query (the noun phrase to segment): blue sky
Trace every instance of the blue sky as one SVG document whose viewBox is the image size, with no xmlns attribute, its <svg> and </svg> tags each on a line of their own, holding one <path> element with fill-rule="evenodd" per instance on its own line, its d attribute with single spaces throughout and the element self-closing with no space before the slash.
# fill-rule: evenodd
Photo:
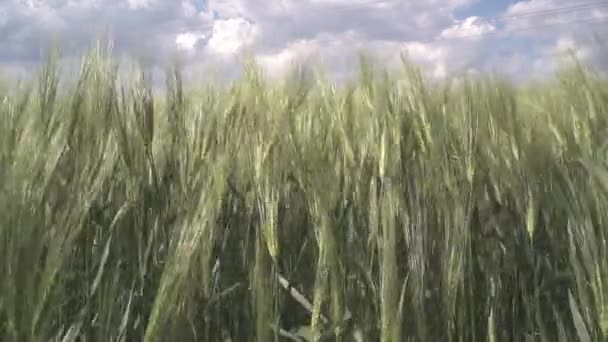
<svg viewBox="0 0 608 342">
<path fill-rule="evenodd" d="M 477 16 L 490 17 L 497 16 L 507 10 L 509 6 L 514 4 L 518 2 L 517 0 L 495 0 L 489 1 L 478 1 L 469 6 L 457 9 L 455 13 L 457 18 L 462 19 L 472 16 Z"/>
<path fill-rule="evenodd" d="M 584 0 L 264 0 L 1 0 L 0 6 L 0 70 L 7 76 L 30 74 L 40 60 L 41 52 L 56 37 L 69 48 L 65 61 L 73 61 L 103 29 L 109 29 L 114 40 L 116 54 L 144 56 L 159 66 L 178 56 L 191 71 L 188 75 L 198 75 L 197 71 L 213 66 L 226 72 L 235 71 L 243 51 L 252 52 L 269 75 L 282 75 L 294 61 L 322 61 L 336 76 L 349 73 L 356 52 L 362 49 L 372 53 L 387 65 L 398 64 L 400 53 L 406 52 L 433 77 L 444 77 L 452 73 L 498 71 L 518 79 L 551 74 L 556 65 L 556 55 L 568 49 L 574 49 L 581 60 L 603 70 L 608 70 L 608 55 L 606 48 L 593 42 L 592 33 L 608 36 L 608 1 Z"/>
</svg>

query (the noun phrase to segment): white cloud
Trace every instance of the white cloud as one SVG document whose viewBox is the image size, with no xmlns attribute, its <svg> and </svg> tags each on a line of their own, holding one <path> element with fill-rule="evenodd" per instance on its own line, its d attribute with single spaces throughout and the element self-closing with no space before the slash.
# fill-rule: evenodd
<svg viewBox="0 0 608 342">
<path fill-rule="evenodd" d="M 452 44 L 447 42 L 393 41 L 368 41 L 352 31 L 344 35 L 330 34 L 323 34 L 314 39 L 302 40 L 289 44 L 286 48 L 270 53 L 260 54 L 258 59 L 260 63 L 269 74 L 274 77 L 281 75 L 295 62 L 311 61 L 320 62 L 337 78 L 342 78 L 358 64 L 356 52 L 361 51 L 373 52 L 373 57 L 382 65 L 391 69 L 401 67 L 401 56 L 404 52 L 409 58 L 423 68 L 429 77 L 442 78 L 451 73 L 461 73 L 467 71 L 474 62 L 477 49 L 468 47 L 475 47 L 475 42 Z"/>
<path fill-rule="evenodd" d="M 474 42 L 457 44 L 459 48 L 466 46 L 468 50 L 459 51 L 448 42 L 437 43 L 429 42 L 454 23 L 453 10 L 470 4 L 475 0 L 432 0 L 425 2 L 413 1 L 347 0 L 270 0 L 260 7 L 254 1 L 236 0 L 209 0 L 209 7 L 222 21 L 231 18 L 245 18 L 255 26 L 254 34 L 244 36 L 254 37 L 248 41 L 256 49 L 261 65 L 274 74 L 286 70 L 292 62 L 314 57 L 337 74 L 343 74 L 347 68 L 356 66 L 356 54 L 359 49 L 370 51 L 375 55 L 394 64 L 399 60 L 399 54 L 408 48 L 418 51 L 423 47 L 429 50 L 412 57 L 437 75 L 443 75 L 451 69 L 450 64 L 460 68 L 474 56 L 470 51 L 475 51 Z M 237 37 L 215 39 L 223 35 L 214 33 L 207 46 L 207 51 L 224 50 L 230 53 L 238 49 L 241 34 L 232 34 Z M 490 29 L 475 20 L 467 20 L 458 30 L 481 30 L 485 32 Z M 452 63 L 447 53 L 452 53 L 457 63 Z M 235 40 L 234 47 L 223 49 L 224 45 L 231 46 Z"/>
<path fill-rule="evenodd" d="M 582 46 L 576 42 L 573 38 L 564 36 L 559 38 L 551 49 L 551 51 L 560 54 L 567 53 L 573 51 L 576 53 L 578 58 L 584 59 L 588 57 L 590 52 L 588 47 Z"/>
<path fill-rule="evenodd" d="M 567 36 L 563 36 L 557 39 L 555 43 L 542 49 L 541 50 L 539 55 L 545 60 L 549 61 L 547 67 L 552 71 L 556 69 L 559 63 L 564 57 L 569 58 L 574 55 L 578 60 L 586 63 L 591 62 L 595 51 L 589 46 L 582 44 L 572 37 Z"/>
<path fill-rule="evenodd" d="M 419 42 L 408 42 L 403 45 L 408 55 L 415 60 L 422 61 L 433 62 L 437 62 L 447 57 L 447 53 L 446 49 L 441 47 L 423 43 Z"/>
<path fill-rule="evenodd" d="M 461 74 L 469 71 L 476 66 L 481 67 L 480 54 L 481 49 L 476 41 L 463 41 L 456 43 L 449 41 L 428 43 L 415 41 L 404 44 L 403 48 L 409 58 L 420 65 L 428 72 L 430 76 L 437 78 L 442 78 L 452 74 Z"/>
<path fill-rule="evenodd" d="M 185 16 L 190 17 L 195 16 L 197 13 L 197 9 L 193 2 L 189 0 L 182 0 L 182 10 Z"/>
<path fill-rule="evenodd" d="M 153 5 L 153 0 L 127 0 L 130 10 L 131 9 L 137 10 L 138 9 L 143 9 L 148 8 Z"/>
<path fill-rule="evenodd" d="M 559 5 L 553 0 L 529 0 L 525 1 L 520 1 L 513 4 L 507 9 L 507 15 L 517 15 L 526 14 L 543 10 L 555 9 Z"/>
<path fill-rule="evenodd" d="M 208 0 L 207 5 L 208 9 L 213 12 L 217 13 L 221 18 L 240 17 L 245 14 L 246 8 L 245 1 L 231 0 Z"/>
<path fill-rule="evenodd" d="M 258 62 L 271 77 L 282 76 L 294 63 L 305 62 L 310 58 L 316 57 L 321 49 L 318 41 L 312 40 L 301 40 L 290 44 L 279 52 L 275 53 L 266 53 L 258 55 L 257 58 Z"/>
<path fill-rule="evenodd" d="M 199 32 L 184 32 L 186 33 L 181 33 L 176 36 L 175 41 L 176 44 L 179 49 L 182 50 L 192 51 L 195 47 L 198 41 L 204 38 L 206 35 Z"/>
<path fill-rule="evenodd" d="M 260 27 L 261 35 L 257 45 L 262 48 L 281 48 L 294 41 L 301 39 L 312 39 L 321 34 L 343 34 L 349 32 L 355 32 L 367 40 L 406 40 L 431 38 L 452 22 L 451 10 L 454 6 L 454 0 L 434 0 L 426 2 L 412 1 L 395 1 L 361 0 L 349 2 L 342 0 L 267 0 L 264 6 L 259 6 L 255 1 L 235 0 L 209 0 L 209 9 L 215 12 L 221 18 L 243 17 L 254 22 Z"/>
<path fill-rule="evenodd" d="M 211 28 L 210 17 L 196 15 L 197 9 L 192 7 L 193 1 L 139 0 L 68 0 L 34 1 L 9 0 L 0 4 L 0 10 L 8 13 L 5 25 L 0 27 L 0 62 L 31 61 L 40 59 L 40 52 L 44 50 L 53 38 L 59 38 L 64 48 L 73 53 L 88 47 L 92 39 L 108 30 L 114 39 L 117 52 L 131 52 L 152 57 L 160 61 L 171 56 L 183 46 L 184 40 L 180 37 L 180 43 L 176 43 L 176 35 L 187 32 L 208 32 Z"/>
<path fill-rule="evenodd" d="M 252 44 L 258 34 L 258 30 L 255 25 L 242 18 L 233 18 L 229 19 L 216 20 L 213 24 L 213 29 L 207 47 L 211 53 L 223 55 L 228 55 L 240 52 L 242 48 L 246 47 Z"/>
<path fill-rule="evenodd" d="M 482 35 L 495 31 L 495 27 L 490 23 L 477 16 L 473 16 L 465 19 L 456 23 L 450 27 L 446 29 L 441 32 L 440 37 L 450 39 L 457 38 L 480 39 Z"/>
</svg>

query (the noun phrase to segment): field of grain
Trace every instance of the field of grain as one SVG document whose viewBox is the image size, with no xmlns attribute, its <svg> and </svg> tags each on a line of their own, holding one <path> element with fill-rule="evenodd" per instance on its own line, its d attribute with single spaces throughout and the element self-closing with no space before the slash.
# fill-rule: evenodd
<svg viewBox="0 0 608 342">
<path fill-rule="evenodd" d="M 399 72 L 387 72 L 362 58 L 358 78 L 339 84 L 297 68 L 283 80 L 267 81 L 254 65 L 245 65 L 243 78 L 232 84 L 212 83 L 185 89 L 178 68 L 168 70 L 165 94 L 153 97 L 147 73 L 120 74 L 105 48 L 99 47 L 88 53 L 74 82 L 62 82 L 55 59 L 50 58 L 35 81 L 0 89 L 0 340 L 5 341 L 457 341 L 501 341 L 608 341 L 608 81 L 578 65 L 569 66 L 542 84 L 514 86 L 496 76 L 428 83 L 417 68 L 405 60 Z"/>
</svg>

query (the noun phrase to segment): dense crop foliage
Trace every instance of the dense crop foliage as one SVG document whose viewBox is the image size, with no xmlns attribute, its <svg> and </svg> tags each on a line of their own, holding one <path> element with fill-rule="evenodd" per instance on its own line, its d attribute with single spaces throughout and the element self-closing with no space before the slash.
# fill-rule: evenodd
<svg viewBox="0 0 608 342">
<path fill-rule="evenodd" d="M 184 90 L 178 69 L 169 70 L 165 96 L 154 97 L 145 71 L 123 79 L 105 49 L 97 48 L 84 59 L 75 82 L 59 82 L 59 72 L 52 58 L 41 71 L 39 81 L 0 91 L 0 338 L 4 341 L 418 341 L 606 341 L 608 336 L 608 87 L 606 81 L 578 67 L 559 73 L 553 81 L 532 88 L 514 87 L 496 77 L 429 85 L 415 68 L 405 62 L 401 73 L 386 73 L 363 61 L 358 79 L 338 86 L 298 69 L 281 81 L 267 82 L 254 66 L 247 66 L 243 78 L 230 86 L 211 83 L 194 91 Z"/>
</svg>

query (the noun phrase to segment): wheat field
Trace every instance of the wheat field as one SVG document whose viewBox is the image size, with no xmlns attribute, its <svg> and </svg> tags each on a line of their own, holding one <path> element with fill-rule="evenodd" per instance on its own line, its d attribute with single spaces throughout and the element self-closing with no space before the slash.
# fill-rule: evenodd
<svg viewBox="0 0 608 342">
<path fill-rule="evenodd" d="M 0 87 L 0 340 L 5 341 L 459 341 L 516 341 L 571 342 L 608 341 L 608 81 L 579 63 L 562 68 L 551 80 L 532 85 L 513 85 L 497 75 L 430 83 L 416 66 L 405 59 L 397 73 L 379 67 L 362 57 L 357 77 L 340 84 L 302 67 L 280 80 L 269 81 L 253 63 L 245 64 L 243 77 L 232 83 L 208 82 L 195 87 L 185 87 L 179 67 L 168 69 L 164 94 L 153 96 L 149 72 L 122 73 L 105 45 L 99 45 L 86 55 L 73 82 L 64 82 L 56 59 L 52 54 L 34 81 Z"/>
</svg>

